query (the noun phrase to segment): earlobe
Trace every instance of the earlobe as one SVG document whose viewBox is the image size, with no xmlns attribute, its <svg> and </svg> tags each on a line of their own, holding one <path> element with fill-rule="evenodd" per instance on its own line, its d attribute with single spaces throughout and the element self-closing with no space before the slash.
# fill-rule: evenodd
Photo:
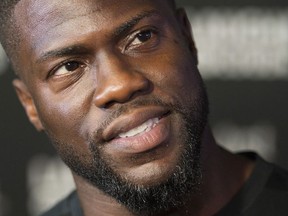
<svg viewBox="0 0 288 216">
<path fill-rule="evenodd" d="M 19 99 L 26 112 L 27 115 L 30 121 L 38 131 L 40 131 L 44 130 L 43 126 L 39 118 L 38 113 L 33 100 L 25 84 L 20 79 L 17 79 L 13 80 L 13 85 Z"/>
<path fill-rule="evenodd" d="M 179 24 L 180 24 L 182 33 L 185 38 L 186 39 L 188 44 L 189 44 L 189 48 L 192 54 L 195 59 L 197 66 L 198 64 L 198 53 L 193 36 L 191 25 L 186 13 L 186 12 L 183 8 L 179 8 L 178 10 L 177 8 L 177 16 Z"/>
</svg>

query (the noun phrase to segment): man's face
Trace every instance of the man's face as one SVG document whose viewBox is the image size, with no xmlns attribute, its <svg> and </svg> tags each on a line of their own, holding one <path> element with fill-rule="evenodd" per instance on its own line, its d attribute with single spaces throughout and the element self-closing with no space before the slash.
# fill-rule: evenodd
<svg viewBox="0 0 288 216">
<path fill-rule="evenodd" d="M 21 76 L 26 88 L 17 87 L 22 96 L 21 98 L 30 119 L 38 129 L 43 127 L 51 139 L 61 157 L 76 174 L 81 176 L 107 193 L 121 200 L 116 194 L 127 192 L 122 198 L 125 200 L 131 191 L 145 190 L 178 181 L 174 177 L 182 184 L 188 180 L 194 185 L 199 182 L 195 180 L 198 175 L 199 145 L 202 133 L 206 124 L 207 106 L 206 96 L 194 57 L 189 49 L 192 45 L 185 17 L 176 13 L 165 1 L 145 0 L 88 0 L 68 1 L 21 0 L 16 7 L 15 14 L 23 39 L 19 49 L 21 54 L 20 60 L 22 71 Z M 186 176 L 186 169 L 190 169 L 190 177 Z M 174 188 L 175 192 L 182 189 Z"/>
</svg>

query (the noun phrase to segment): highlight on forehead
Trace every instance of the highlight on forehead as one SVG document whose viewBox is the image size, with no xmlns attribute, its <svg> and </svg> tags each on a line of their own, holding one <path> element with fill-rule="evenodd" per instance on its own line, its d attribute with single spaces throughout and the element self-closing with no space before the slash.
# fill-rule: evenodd
<svg viewBox="0 0 288 216">
<path fill-rule="evenodd" d="M 7 29 L 13 27 L 13 23 L 10 23 L 12 18 L 13 11 L 17 3 L 21 1 L 22 0 L 0 0 L 0 41 L 2 44 L 5 43 L 6 40 L 10 40 L 6 37 L 10 37 L 8 36 L 10 35 L 5 33 Z M 165 0 L 172 8 L 176 8 L 176 5 L 175 0 Z"/>
</svg>

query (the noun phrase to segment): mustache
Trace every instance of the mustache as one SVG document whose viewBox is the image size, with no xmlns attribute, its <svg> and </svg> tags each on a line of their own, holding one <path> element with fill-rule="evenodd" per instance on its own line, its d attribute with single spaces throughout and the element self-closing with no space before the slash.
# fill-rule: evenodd
<svg viewBox="0 0 288 216">
<path fill-rule="evenodd" d="M 114 120 L 123 115 L 128 114 L 132 110 L 143 107 L 148 106 L 161 106 L 167 108 L 171 111 L 175 111 L 182 112 L 179 105 L 181 104 L 177 102 L 173 103 L 166 102 L 159 98 L 159 97 L 154 96 L 150 95 L 152 96 L 143 97 L 141 98 L 139 97 L 128 103 L 115 105 L 112 111 L 105 118 L 99 125 L 95 132 L 91 135 L 90 139 L 90 143 L 93 147 L 96 142 L 99 145 L 104 144 L 106 141 L 103 140 L 103 132 Z"/>
</svg>

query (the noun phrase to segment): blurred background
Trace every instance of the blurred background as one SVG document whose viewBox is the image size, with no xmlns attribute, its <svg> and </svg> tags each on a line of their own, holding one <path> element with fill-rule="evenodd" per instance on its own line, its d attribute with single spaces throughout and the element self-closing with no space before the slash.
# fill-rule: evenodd
<svg viewBox="0 0 288 216">
<path fill-rule="evenodd" d="M 211 107 L 210 121 L 217 140 L 220 144 L 233 151 L 254 150 L 268 160 L 274 162 L 283 167 L 288 168 L 287 156 L 288 152 L 288 113 L 288 103 L 287 99 L 288 87 L 288 1 L 284 0 L 226 0 L 179 0 L 178 4 L 186 7 L 191 22 L 196 43 L 198 48 L 200 64 L 200 70 L 206 83 Z M 2 50 L 0 49 L 0 152 L 0 216 L 35 216 L 52 205 L 72 190 L 74 186 L 70 172 L 56 155 L 54 150 L 45 135 L 35 131 L 28 121 L 10 83 L 14 76 Z"/>
</svg>

